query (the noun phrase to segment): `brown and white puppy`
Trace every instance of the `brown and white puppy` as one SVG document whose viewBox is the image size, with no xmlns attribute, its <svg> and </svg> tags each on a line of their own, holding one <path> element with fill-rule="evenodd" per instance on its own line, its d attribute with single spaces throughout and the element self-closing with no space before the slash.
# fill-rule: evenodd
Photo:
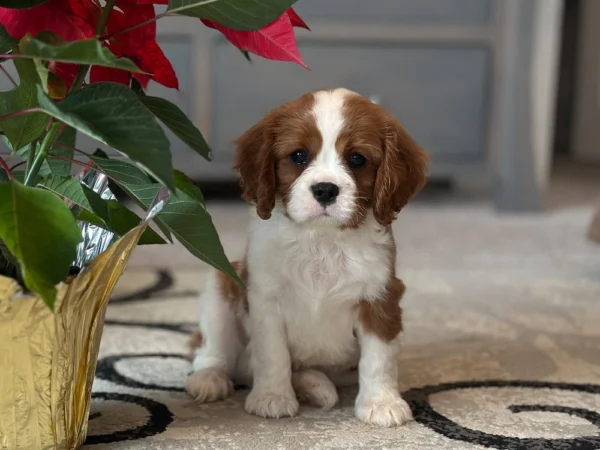
<svg viewBox="0 0 600 450">
<path fill-rule="evenodd" d="M 234 382 L 253 386 L 245 405 L 247 411 L 265 417 L 295 416 L 301 400 L 329 409 L 338 401 L 336 387 L 348 382 L 358 366 L 359 393 L 355 405 L 356 416 L 365 422 L 386 426 L 399 425 L 411 419 L 411 412 L 398 390 L 398 363 L 399 335 L 402 328 L 400 301 L 406 287 L 395 275 L 395 244 L 390 226 L 397 214 L 426 183 L 426 154 L 397 122 L 379 106 L 346 89 L 313 91 L 270 112 L 238 140 L 237 165 L 246 200 L 254 205 L 245 258 L 234 265 L 248 288 L 246 292 L 222 274 L 214 273 L 200 299 L 200 328 L 203 343 L 195 350 L 194 371 L 185 385 L 189 393 L 200 402 L 220 400 L 231 394 Z"/>
</svg>

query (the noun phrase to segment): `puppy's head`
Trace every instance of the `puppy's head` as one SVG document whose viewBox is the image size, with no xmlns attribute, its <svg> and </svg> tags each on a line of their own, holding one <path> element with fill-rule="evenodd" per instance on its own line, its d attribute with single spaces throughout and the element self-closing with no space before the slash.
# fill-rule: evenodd
<svg viewBox="0 0 600 450">
<path fill-rule="evenodd" d="M 235 169 L 240 173 L 245 200 L 256 205 L 258 216 L 268 220 L 277 201 L 281 201 L 286 215 L 292 220 L 300 223 L 309 222 L 329 223 L 340 227 L 358 227 L 364 220 L 368 212 L 372 210 L 376 220 L 383 225 L 390 225 L 398 213 L 426 182 L 427 156 L 396 120 L 379 106 L 356 94 L 344 89 L 309 93 L 270 112 L 236 141 L 237 152 Z"/>
</svg>

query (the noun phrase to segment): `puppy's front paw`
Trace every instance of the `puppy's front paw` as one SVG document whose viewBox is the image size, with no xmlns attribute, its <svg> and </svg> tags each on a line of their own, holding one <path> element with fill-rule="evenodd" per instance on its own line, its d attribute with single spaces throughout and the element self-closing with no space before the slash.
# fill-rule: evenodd
<svg viewBox="0 0 600 450">
<path fill-rule="evenodd" d="M 300 406 L 292 389 L 288 391 L 278 392 L 252 389 L 245 402 L 245 408 L 248 413 L 254 414 L 262 417 L 269 418 L 294 417 L 297 413 Z"/>
<path fill-rule="evenodd" d="M 195 372 L 188 377 L 185 386 L 187 392 L 200 403 L 212 402 L 224 399 L 228 397 L 233 392 L 234 388 L 233 384 L 227 374 L 223 369 L 215 368 L 207 368 Z"/>
<path fill-rule="evenodd" d="M 355 408 L 355 414 L 357 418 L 366 423 L 386 427 L 398 426 L 406 423 L 412 420 L 412 413 L 408 404 L 398 395 L 387 394 L 379 397 L 371 396 L 366 396 L 359 394 Z"/>
</svg>

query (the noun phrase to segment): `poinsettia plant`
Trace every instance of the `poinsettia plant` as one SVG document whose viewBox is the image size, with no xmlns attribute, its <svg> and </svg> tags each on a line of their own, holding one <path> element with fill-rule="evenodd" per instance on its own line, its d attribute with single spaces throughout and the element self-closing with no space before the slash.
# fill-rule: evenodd
<svg viewBox="0 0 600 450">
<path fill-rule="evenodd" d="M 56 294 L 55 285 L 66 279 L 71 271 L 82 235 L 78 224 L 89 223 L 121 236 L 142 220 L 123 203 L 102 197 L 74 175 L 92 171 L 103 174 L 138 206 L 146 211 L 158 191 L 166 187 L 171 193 L 169 202 L 154 219 L 159 231 L 148 228 L 140 240 L 140 244 L 159 244 L 176 239 L 197 257 L 237 279 L 226 257 L 200 191 L 185 174 L 173 169 L 169 142 L 164 131 L 164 126 L 201 157 L 210 159 L 210 150 L 201 133 L 180 108 L 165 99 L 147 95 L 145 91 L 150 81 L 178 90 L 177 75 L 156 40 L 156 20 L 169 15 L 184 15 L 220 32 L 246 55 L 253 53 L 269 59 L 294 62 L 306 67 L 296 47 L 294 27 L 308 28 L 291 7 L 294 0 L 0 0 L 0 68 L 14 85 L 13 89 L 0 93 L 0 133 L 11 151 L 10 157 L 0 157 L 0 274 L 16 278 L 30 291 L 38 293 L 51 308 Z M 90 155 L 76 147 L 77 132 L 87 135 L 127 158 L 110 159 L 101 149 Z M 11 76 L 4 66 L 13 63 L 19 80 Z M 156 15 L 156 4 L 166 5 L 164 12 Z"/>
</svg>

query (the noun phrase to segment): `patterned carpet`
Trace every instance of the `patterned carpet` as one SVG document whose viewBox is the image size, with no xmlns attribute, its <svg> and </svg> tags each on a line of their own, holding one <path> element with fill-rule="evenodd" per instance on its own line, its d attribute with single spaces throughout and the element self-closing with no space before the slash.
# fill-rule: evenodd
<svg viewBox="0 0 600 450">
<path fill-rule="evenodd" d="M 240 390 L 229 400 L 208 405 L 195 404 L 181 389 L 191 364 L 186 360 L 188 333 L 194 326 L 197 293 L 202 285 L 202 271 L 131 270 L 123 276 L 108 311 L 95 385 L 87 449 L 104 449 L 383 449 L 600 449 L 600 248 L 584 240 L 592 209 L 578 209 L 557 214 L 500 219 L 487 211 L 416 207 L 409 212 L 399 227 L 412 237 L 398 240 L 405 256 L 398 272 L 409 288 L 405 300 L 405 332 L 401 381 L 405 399 L 412 405 L 415 421 L 401 428 L 383 429 L 367 426 L 355 420 L 351 411 L 356 389 L 342 390 L 340 405 L 328 412 L 304 406 L 296 419 L 266 420 L 247 415 L 242 408 L 246 392 Z"/>
</svg>

